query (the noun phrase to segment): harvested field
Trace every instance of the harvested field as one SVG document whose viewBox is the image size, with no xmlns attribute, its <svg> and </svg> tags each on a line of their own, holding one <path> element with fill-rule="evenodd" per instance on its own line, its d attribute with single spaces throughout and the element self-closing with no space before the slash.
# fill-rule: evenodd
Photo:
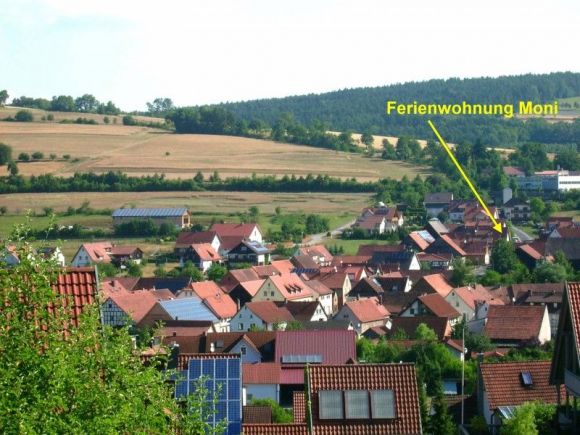
<svg viewBox="0 0 580 435">
<path fill-rule="evenodd" d="M 399 179 L 406 175 L 411 178 L 420 173 L 428 173 L 428 168 L 392 161 L 368 158 L 360 155 L 310 147 L 240 137 L 205 135 L 179 135 L 149 128 L 117 125 L 81 125 L 73 124 L 0 122 L 0 141 L 12 146 L 15 157 L 21 152 L 32 153 L 40 150 L 46 157 L 55 153 L 60 160 L 65 153 L 71 156 L 71 160 L 54 165 L 44 165 L 40 163 L 19 163 L 20 172 L 27 175 L 47 173 L 69 176 L 76 172 L 103 172 L 116 169 L 134 175 L 164 173 L 169 178 L 189 178 L 199 171 L 207 175 L 217 170 L 223 178 L 235 176 L 247 176 L 255 173 L 261 175 L 296 175 L 319 174 L 345 178 L 356 178 L 362 182 L 387 177 Z"/>
</svg>

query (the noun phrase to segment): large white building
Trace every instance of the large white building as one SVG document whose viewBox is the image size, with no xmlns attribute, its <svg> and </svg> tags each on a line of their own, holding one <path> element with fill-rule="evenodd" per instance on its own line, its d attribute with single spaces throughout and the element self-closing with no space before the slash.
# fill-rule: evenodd
<svg viewBox="0 0 580 435">
<path fill-rule="evenodd" d="M 541 190 L 546 191 L 565 191 L 577 189 L 580 189 L 580 172 L 573 172 L 566 170 L 551 170 L 547 171 L 535 172 L 534 175 L 528 176 L 520 176 L 516 177 L 516 181 L 520 190 L 537 191 Z"/>
</svg>

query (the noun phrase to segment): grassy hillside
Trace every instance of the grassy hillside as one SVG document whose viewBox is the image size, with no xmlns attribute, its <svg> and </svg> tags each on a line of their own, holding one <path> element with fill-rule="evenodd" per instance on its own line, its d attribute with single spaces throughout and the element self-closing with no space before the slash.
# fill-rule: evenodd
<svg viewBox="0 0 580 435">
<path fill-rule="evenodd" d="M 198 170 L 208 176 L 217 170 L 222 177 L 245 176 L 253 174 L 284 175 L 296 175 L 319 174 L 345 178 L 355 177 L 362 181 L 387 177 L 399 179 L 405 175 L 412 177 L 420 173 L 425 173 L 427 169 L 403 163 L 369 158 L 359 155 L 309 147 L 240 137 L 205 135 L 178 135 L 159 130 L 142 127 L 115 125 L 79 125 L 75 124 L 2 122 L 0 126 L 0 141 L 11 146 L 15 157 L 22 153 L 42 152 L 47 160 L 19 164 L 20 173 L 24 175 L 37 175 L 45 173 L 68 176 L 76 172 L 102 172 L 117 170 L 133 175 L 163 173 L 170 178 L 191 178 Z M 65 162 L 61 157 L 67 153 L 71 159 Z M 56 154 L 57 159 L 50 161 L 49 154 Z"/>
<path fill-rule="evenodd" d="M 0 108 L 0 120 L 10 117 L 14 117 L 19 110 L 26 110 L 32 113 L 35 121 L 40 121 L 49 123 L 53 122 L 58 123 L 65 120 L 73 121 L 80 117 L 93 120 L 99 124 L 105 124 L 104 118 L 108 117 L 111 124 L 117 124 L 122 125 L 122 121 L 123 115 L 107 115 L 90 113 L 70 112 L 66 112 L 48 111 L 37 109 L 16 107 L 12 106 L 4 106 Z M 140 122 L 163 122 L 165 119 L 145 116 L 134 116 L 135 119 Z M 52 121 L 42 120 L 52 114 L 55 119 Z"/>
</svg>

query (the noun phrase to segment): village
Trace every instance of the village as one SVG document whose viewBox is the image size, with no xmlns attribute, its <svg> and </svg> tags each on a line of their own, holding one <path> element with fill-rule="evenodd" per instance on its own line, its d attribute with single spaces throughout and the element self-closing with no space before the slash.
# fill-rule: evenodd
<svg viewBox="0 0 580 435">
<path fill-rule="evenodd" d="M 362 210 L 352 226 L 342 231 L 363 233 L 369 242 L 360 244 L 356 255 L 332 254 L 324 244 L 308 242 L 293 245 L 290 257 L 275 254 L 276 245 L 268 242 L 257 223 L 217 223 L 191 231 L 196 221 L 187 208 L 126 208 L 114 210 L 111 216 L 114 227 L 151 220 L 156 225 L 172 225 L 179 231 L 172 250 L 181 268 L 196 268 L 195 275 L 174 276 L 156 273 L 151 276 L 131 276 L 122 272 L 148 260 L 139 246 L 114 244 L 107 240 L 81 243 L 73 258 L 66 258 L 56 246 L 42 247 L 38 253 L 65 268 L 58 279 L 60 291 L 82 299 L 82 304 L 99 304 L 101 323 L 115 328 L 130 327 L 144 365 L 163 355 L 185 378 L 175 381 L 175 398 L 188 396 L 193 380 L 206 375 L 215 384 L 228 385 L 220 394 L 214 421 L 228 420 L 228 433 L 307 433 L 306 415 L 311 415 L 316 433 L 331 433 L 346 424 L 352 431 L 371 430 L 375 433 L 422 433 L 419 400 L 421 387 L 413 362 L 377 364 L 370 349 L 386 345 L 394 349 L 422 349 L 428 343 L 437 344 L 452 362 L 426 384 L 432 407 L 440 396 L 455 424 L 472 429 L 478 422 L 496 434 L 515 407 L 534 400 L 559 405 L 561 426 L 576 431 L 575 399 L 580 393 L 580 371 L 576 358 L 570 358 L 570 348 L 577 356 L 578 344 L 569 340 L 576 333 L 580 288 L 576 283 L 557 282 L 481 285 L 474 275 L 463 276 L 468 264 L 480 278 L 493 266 L 493 249 L 503 242 L 515 243 L 517 259 L 531 271 L 542 265 L 553 263 L 558 252 L 565 252 L 566 259 L 576 270 L 580 264 L 580 225 L 571 218 L 549 218 L 537 237 L 523 241 L 510 229 L 513 224 L 530 220 L 530 203 L 512 198 L 511 188 L 497 193 L 496 204 L 489 209 L 502 224 L 503 232 L 496 232 L 488 215 L 475 200 L 456 200 L 450 192 L 435 192 L 425 195 L 426 225 L 406 234 L 405 206 L 380 203 Z M 553 360 L 513 360 L 511 353 L 531 349 L 553 349 Z M 282 424 L 273 417 L 274 407 L 289 410 L 292 420 Z M 20 258 L 8 248 L 4 254 L 4 267 L 15 267 Z M 399 233 L 404 235 L 398 243 L 377 243 L 377 237 Z M 106 276 L 101 271 L 117 270 L 116 276 Z M 308 375 L 310 400 L 305 398 Z M 472 373 L 465 381 L 465 364 Z M 151 336 L 143 349 L 142 336 Z M 519 175 L 514 168 L 506 168 L 507 173 Z"/>
</svg>

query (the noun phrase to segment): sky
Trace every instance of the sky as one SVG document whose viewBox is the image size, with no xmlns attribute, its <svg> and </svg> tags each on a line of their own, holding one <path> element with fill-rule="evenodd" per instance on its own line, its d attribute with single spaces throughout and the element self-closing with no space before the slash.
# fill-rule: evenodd
<svg viewBox="0 0 580 435">
<path fill-rule="evenodd" d="M 171 0 L 157 1 L 139 0 L 0 0 L 0 89 L 7 89 L 11 97 L 22 95 L 47 98 L 62 94 L 78 96 L 89 92 L 102 101 L 112 100 L 124 110 L 144 110 L 146 102 L 158 97 L 169 97 L 177 106 L 206 104 L 323 92 L 346 88 L 376 86 L 435 78 L 492 76 L 561 71 L 580 71 L 579 46 L 580 1 L 492 0 L 481 2 L 458 0 L 429 1 L 359 0 L 344 1 L 316 0 L 255 0 Z"/>
</svg>

